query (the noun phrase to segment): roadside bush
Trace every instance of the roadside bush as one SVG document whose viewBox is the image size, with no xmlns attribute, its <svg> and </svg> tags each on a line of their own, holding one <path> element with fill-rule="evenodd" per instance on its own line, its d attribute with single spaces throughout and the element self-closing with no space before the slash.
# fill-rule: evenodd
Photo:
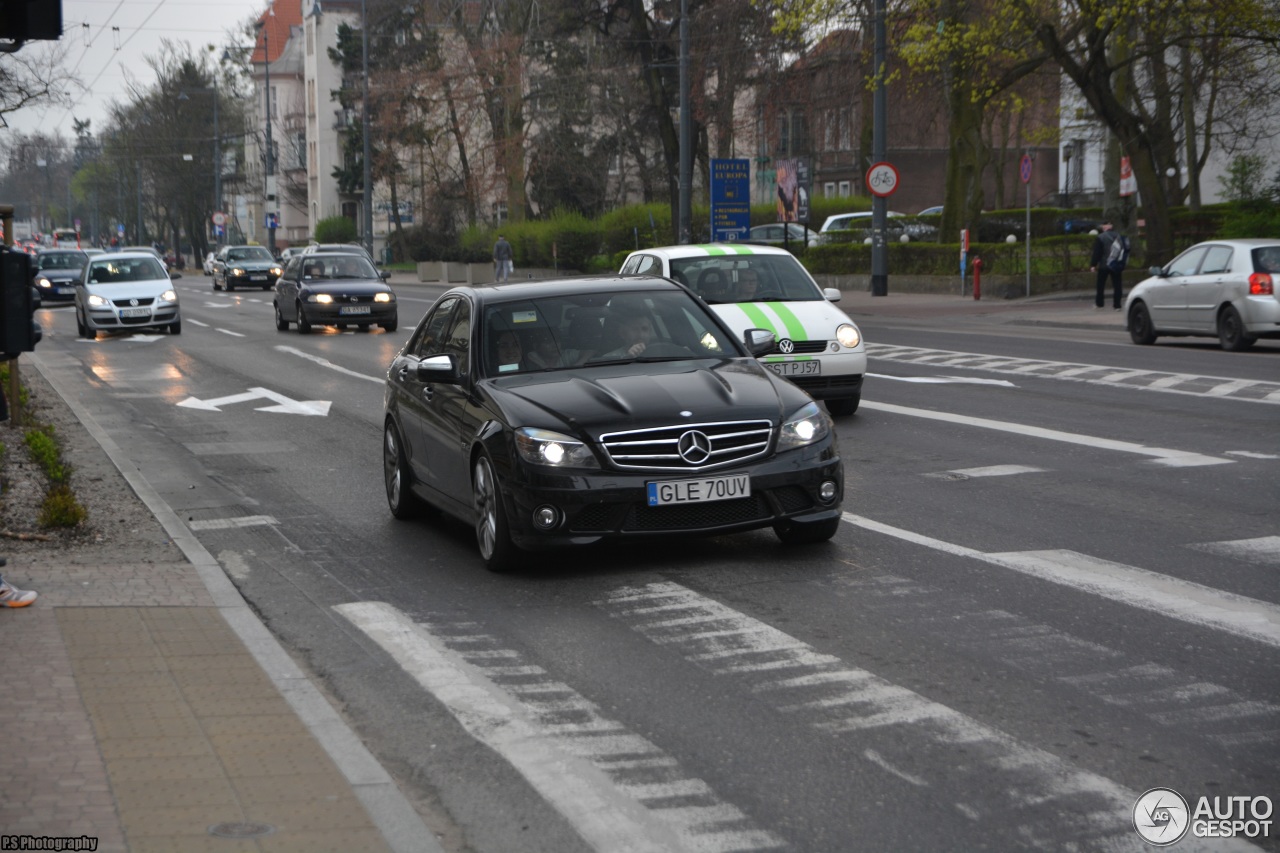
<svg viewBox="0 0 1280 853">
<path fill-rule="evenodd" d="M 1219 235 L 1225 238 L 1280 238 L 1280 207 L 1265 201 L 1251 201 L 1232 205 L 1223 218 Z"/>
<path fill-rule="evenodd" d="M 53 427 L 47 427 L 43 429 L 31 429 L 26 432 L 24 440 L 35 460 L 40 466 L 50 480 L 55 483 L 66 483 L 70 477 L 70 471 L 61 461 L 61 453 L 57 443 L 53 436 Z"/>
<path fill-rule="evenodd" d="M 47 493 L 37 518 L 38 522 L 44 527 L 75 527 L 86 519 L 87 513 L 76 497 L 70 486 L 64 483 L 58 483 Z"/>
<path fill-rule="evenodd" d="M 335 216 L 320 220 L 316 223 L 314 235 L 316 241 L 320 243 L 352 243 L 357 241 L 358 237 L 356 226 L 352 220 L 342 216 Z"/>
</svg>

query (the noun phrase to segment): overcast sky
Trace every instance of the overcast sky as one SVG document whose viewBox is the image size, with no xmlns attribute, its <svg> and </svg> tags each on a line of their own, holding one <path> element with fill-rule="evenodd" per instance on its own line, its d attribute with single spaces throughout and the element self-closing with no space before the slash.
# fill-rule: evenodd
<svg viewBox="0 0 1280 853">
<path fill-rule="evenodd" d="M 160 55 L 162 39 L 189 44 L 194 48 L 209 44 L 224 46 L 241 23 L 260 14 L 269 5 L 265 0 L 72 0 L 62 0 L 63 34 L 61 45 L 66 48 L 66 63 L 85 89 L 72 92 L 74 107 L 28 108 L 5 117 L 14 132 L 57 131 L 70 140 L 74 138 L 73 119 L 92 119 L 91 131 L 100 132 L 104 129 L 111 100 L 123 101 L 127 80 L 131 79 L 144 88 L 154 83 L 154 75 L 144 58 Z M 22 50 L 36 50 L 40 42 L 30 42 Z"/>
</svg>

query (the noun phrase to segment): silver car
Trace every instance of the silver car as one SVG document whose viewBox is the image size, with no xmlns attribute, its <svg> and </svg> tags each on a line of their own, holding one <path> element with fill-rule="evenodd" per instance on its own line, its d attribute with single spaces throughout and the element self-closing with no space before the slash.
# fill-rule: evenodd
<svg viewBox="0 0 1280 853">
<path fill-rule="evenodd" d="M 1248 349 L 1259 337 L 1280 338 L 1280 304 L 1274 280 L 1280 273 L 1280 240 L 1268 239 L 1211 240 L 1191 247 L 1165 266 L 1150 268 L 1150 277 L 1137 284 L 1128 295 L 1124 307 L 1128 330 L 1134 343 L 1148 346 L 1160 336 L 1217 336 L 1223 349 L 1233 351 Z"/>
<path fill-rule="evenodd" d="M 181 332 L 181 320 L 177 294 L 163 263 L 151 252 L 111 253 L 90 258 L 85 267 L 82 283 L 76 287 L 75 304 L 77 331 L 83 338 L 94 339 L 101 330 L 166 329 L 175 336 Z"/>
</svg>

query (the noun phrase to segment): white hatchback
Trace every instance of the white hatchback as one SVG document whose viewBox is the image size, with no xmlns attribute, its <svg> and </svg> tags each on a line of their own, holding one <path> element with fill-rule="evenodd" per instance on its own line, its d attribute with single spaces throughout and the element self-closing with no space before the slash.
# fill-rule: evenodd
<svg viewBox="0 0 1280 853">
<path fill-rule="evenodd" d="M 77 331 L 84 338 L 95 339 L 99 330 L 115 331 L 141 329 L 166 329 L 172 334 L 180 334 L 181 324 L 178 298 L 170 277 L 181 277 L 166 271 L 163 263 L 151 252 L 112 253 L 91 257 L 85 268 L 81 283 L 76 287 L 75 304 Z"/>
<path fill-rule="evenodd" d="M 704 299 L 740 340 L 747 329 L 758 328 L 773 332 L 777 340 L 774 349 L 759 359 L 765 367 L 795 383 L 814 398 L 823 400 L 832 415 L 850 415 L 858 409 L 867 362 L 865 345 L 859 327 L 833 303 L 840 299 L 839 289 L 821 289 L 793 254 L 781 248 L 732 243 L 662 247 L 632 252 L 621 267 L 621 274 L 662 276 L 684 284 Z"/>
</svg>

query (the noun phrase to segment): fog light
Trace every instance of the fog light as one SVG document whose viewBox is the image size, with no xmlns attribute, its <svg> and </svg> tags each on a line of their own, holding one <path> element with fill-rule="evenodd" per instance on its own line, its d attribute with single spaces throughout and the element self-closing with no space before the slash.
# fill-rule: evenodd
<svg viewBox="0 0 1280 853">
<path fill-rule="evenodd" d="M 825 503 L 830 503 L 836 496 L 838 491 L 837 484 L 833 481 L 828 480 L 823 482 L 820 487 L 819 492 L 820 499 Z"/>
<path fill-rule="evenodd" d="M 559 513 L 556 508 L 549 506 L 542 506 L 535 509 L 533 513 L 533 523 L 535 527 L 544 530 L 550 530 L 558 524 L 559 518 Z"/>
</svg>

